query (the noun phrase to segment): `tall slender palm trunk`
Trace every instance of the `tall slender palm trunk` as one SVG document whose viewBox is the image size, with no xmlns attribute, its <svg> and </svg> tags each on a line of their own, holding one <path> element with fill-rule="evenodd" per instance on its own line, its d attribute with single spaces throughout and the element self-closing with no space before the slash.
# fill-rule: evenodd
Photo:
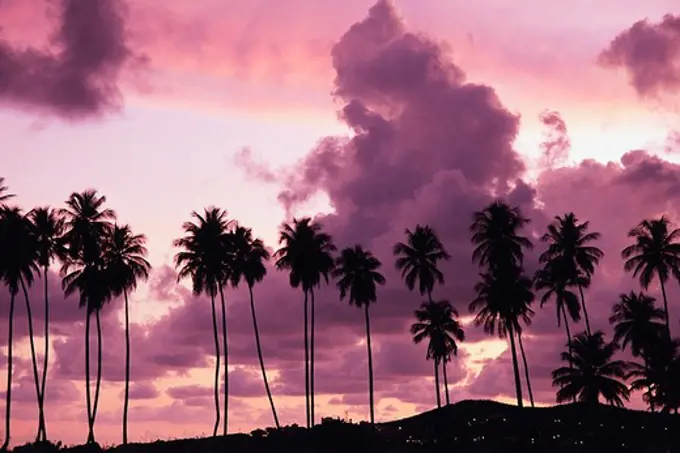
<svg viewBox="0 0 680 453">
<path fill-rule="evenodd" d="M 219 292 L 221 301 L 222 317 L 223 350 L 224 352 L 224 384 L 225 388 L 224 395 L 223 430 L 223 435 L 226 436 L 228 431 L 228 401 L 229 389 L 228 360 L 228 338 L 227 331 L 226 308 L 224 293 L 222 285 L 219 285 Z"/>
<path fill-rule="evenodd" d="M 7 385 L 5 399 L 6 399 L 5 412 L 5 438 L 1 447 L 0 450 L 6 451 L 9 445 L 10 439 L 11 417 L 12 376 L 13 364 L 13 326 L 15 303 L 15 293 L 10 293 L 10 302 L 8 334 L 8 346 L 7 369 Z"/>
<path fill-rule="evenodd" d="M 100 314 L 100 309 L 95 310 L 95 315 L 97 334 L 97 372 L 95 390 L 92 413 L 92 425 L 94 430 L 100 397 L 102 373 L 102 351 L 103 347 L 102 342 L 102 334 Z"/>
<path fill-rule="evenodd" d="M 218 334 L 217 320 L 215 300 L 215 296 L 214 291 L 211 291 L 211 299 L 212 315 L 214 339 L 216 358 L 216 362 L 214 380 L 214 397 L 216 417 L 213 432 L 213 437 L 216 437 L 220 422 L 219 386 L 220 364 L 220 350 Z"/>
<path fill-rule="evenodd" d="M 529 395 L 531 407 L 535 407 L 535 405 L 531 383 L 530 377 L 530 373 L 528 363 L 523 345 L 522 336 L 521 332 L 518 332 L 518 341 L 523 362 L 528 393 Z"/>
<path fill-rule="evenodd" d="M 265 388 L 271 408 L 276 428 L 279 429 L 280 425 L 270 387 L 268 381 L 262 351 L 254 303 L 253 290 L 253 286 L 249 284 L 249 289 L 251 312 L 258 356 L 264 384 Z"/>
<path fill-rule="evenodd" d="M 591 335 L 591 331 L 589 319 L 583 290 L 582 285 L 578 285 L 579 290 L 580 294 L 582 308 L 584 313 L 584 317 L 585 321 L 587 334 L 590 336 Z"/>
<path fill-rule="evenodd" d="M 523 402 L 520 376 L 514 335 L 515 335 L 513 327 L 509 325 L 508 330 L 508 334 L 510 338 L 511 351 L 512 355 L 513 367 L 517 399 L 518 407 L 523 408 Z"/>
<path fill-rule="evenodd" d="M 370 419 L 370 423 L 373 425 L 375 422 L 374 389 L 373 372 L 372 350 L 371 343 L 370 326 L 369 305 L 368 302 L 365 306 L 365 321 L 367 344 L 368 363 L 369 385 L 369 397 Z"/>
<path fill-rule="evenodd" d="M 92 412 L 90 378 L 90 341 L 89 343 L 90 335 L 90 320 L 91 316 L 90 307 L 86 307 L 85 345 L 85 364 L 86 386 L 86 404 L 87 408 L 88 430 L 87 443 L 95 443 Z"/>
<path fill-rule="evenodd" d="M 450 397 L 448 385 L 447 368 L 447 360 L 444 358 L 442 362 L 442 367 L 444 384 L 445 394 L 446 404 L 447 406 L 451 404 L 450 401 Z"/>
<path fill-rule="evenodd" d="M 313 287 L 310 291 L 311 295 L 310 330 L 310 405 L 310 425 L 313 427 L 315 423 L 315 389 L 314 385 L 315 365 L 315 297 L 314 290 Z"/>
<path fill-rule="evenodd" d="M 564 305 L 562 305 L 562 315 L 564 322 L 566 331 L 568 351 L 570 356 L 569 364 L 570 368 L 573 368 L 573 364 L 571 360 L 572 352 L 572 337 L 570 332 L 569 323 L 567 316 L 566 309 Z"/>
<path fill-rule="evenodd" d="M 308 327 L 308 291 L 304 289 L 304 340 L 305 362 L 305 388 L 306 410 L 306 427 L 309 428 L 311 427 L 310 422 L 310 414 L 309 369 L 309 350 Z"/>
<path fill-rule="evenodd" d="M 123 435 L 123 445 L 127 444 L 128 440 L 128 429 L 127 424 L 128 420 L 129 398 L 130 376 L 130 342 L 129 319 L 129 304 L 127 290 L 124 290 L 124 295 L 125 339 L 125 382 L 124 399 L 122 437 Z"/>
<path fill-rule="evenodd" d="M 669 318 L 669 314 L 667 298 L 665 287 L 665 284 L 663 280 L 659 279 L 664 303 L 665 318 L 665 322 L 667 334 L 669 339 L 671 338 L 670 323 Z"/>
<path fill-rule="evenodd" d="M 25 301 L 29 331 L 29 341 L 31 353 L 32 368 L 33 372 L 35 388 L 39 414 L 39 423 L 36 441 L 40 441 L 45 425 L 45 420 L 44 416 L 42 395 L 40 389 L 40 382 L 37 364 L 37 359 L 35 350 L 34 333 L 32 317 L 32 312 L 29 298 L 26 286 L 23 278 L 20 278 L 20 282 Z"/>
<path fill-rule="evenodd" d="M 49 336 L 50 313 L 49 308 L 48 273 L 49 269 L 48 266 L 44 266 L 43 270 L 44 290 L 44 300 L 45 304 L 44 309 L 44 345 L 43 366 L 41 384 L 41 394 L 43 401 L 44 406 L 46 384 L 49 362 L 50 343 Z M 43 436 L 42 441 L 47 441 L 46 426 L 43 426 Z"/>
<path fill-rule="evenodd" d="M 437 406 L 439 408 L 441 408 L 440 384 L 439 381 L 439 361 L 435 356 L 434 360 L 434 364 L 435 386 L 436 396 Z"/>
</svg>

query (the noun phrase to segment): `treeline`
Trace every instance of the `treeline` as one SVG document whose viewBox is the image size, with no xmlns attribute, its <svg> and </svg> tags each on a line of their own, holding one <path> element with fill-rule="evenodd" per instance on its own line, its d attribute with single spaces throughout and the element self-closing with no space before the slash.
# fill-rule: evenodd
<svg viewBox="0 0 680 453">
<path fill-rule="evenodd" d="M 533 276 L 524 271 L 524 253 L 534 245 L 520 232 L 530 222 L 519 209 L 497 200 L 474 214 L 470 230 L 474 249 L 472 258 L 481 271 L 469 309 L 475 316 L 475 324 L 491 335 L 509 339 L 518 405 L 524 405 L 519 362 L 521 356 L 530 404 L 534 405 L 528 361 L 521 337 L 531 323 L 537 299 L 540 306 L 554 300 L 558 326 L 564 325 L 567 339 L 562 359 L 566 364 L 553 372 L 553 382 L 557 389 L 557 402 L 579 401 L 596 404 L 601 400 L 621 407 L 633 391 L 641 391 L 651 410 L 676 411 L 680 405 L 680 342 L 671 336 L 666 288 L 671 279 L 680 282 L 680 230 L 672 228 L 666 217 L 643 221 L 629 232 L 632 244 L 622 251 L 625 270 L 634 273 L 644 291 L 657 279 L 663 295 L 663 308 L 657 308 L 655 299 L 641 291 L 621 295 L 612 308 L 613 339 L 607 342 L 602 331 L 591 332 L 584 290 L 590 286 L 603 253 L 596 245 L 600 235 L 570 212 L 555 219 L 541 239 L 545 249 L 540 256 L 541 269 Z M 127 424 L 130 367 L 129 296 L 150 273 L 145 237 L 116 222 L 116 212 L 106 207 L 106 198 L 93 190 L 70 194 L 63 208 L 39 207 L 26 212 L 11 203 L 15 200 L 0 177 L 0 276 L 10 294 L 5 434 L 3 449 L 7 449 L 10 438 L 14 307 L 21 292 L 26 305 L 38 414 L 37 442 L 47 442 L 44 406 L 49 355 L 49 297 L 46 274 L 53 265 L 59 264 L 65 295 L 77 294 L 85 315 L 85 392 L 88 417 L 88 443 L 95 443 L 94 430 L 100 394 L 102 358 L 100 312 L 106 304 L 118 299 L 124 303 L 125 359 L 125 388 L 123 404 L 123 444 L 128 443 Z M 321 225 L 309 218 L 296 219 L 280 228 L 280 247 L 271 258 L 261 239 L 254 238 L 251 230 L 228 218 L 224 210 L 210 206 L 183 225 L 184 235 L 175 241 L 175 262 L 180 280 L 187 279 L 196 295 L 206 294 L 211 301 L 215 364 L 214 384 L 215 416 L 213 435 L 228 433 L 228 344 L 225 292 L 244 283 L 249 288 L 251 313 L 260 367 L 276 428 L 281 427 L 266 374 L 254 301 L 254 287 L 266 277 L 268 259 L 273 258 L 277 269 L 288 273 L 291 287 L 301 290 L 303 297 L 306 427 L 315 425 L 315 290 L 334 280 L 341 298 L 364 311 L 367 343 L 370 422 L 374 423 L 374 397 L 369 306 L 378 300 L 378 286 L 386 284 L 379 259 L 358 244 L 339 251 Z M 441 405 L 440 373 L 443 377 L 446 403 L 450 403 L 446 369 L 466 336 L 455 309 L 448 300 L 433 297 L 435 287 L 445 281 L 438 264 L 451 258 L 434 230 L 425 224 L 405 231 L 405 241 L 394 244 L 394 262 L 408 288 L 425 296 L 410 331 L 416 343 L 427 342 L 426 358 L 433 361 L 437 403 Z M 44 362 L 38 367 L 30 300 L 27 290 L 41 273 L 44 286 Z M 93 316 L 97 335 L 97 366 L 94 395 L 91 390 L 89 338 Z M 628 348 L 640 362 L 626 362 L 613 359 L 619 348 Z M 569 326 L 584 317 L 586 330 L 573 336 Z M 221 398 L 218 379 L 223 371 L 226 388 Z"/>
</svg>

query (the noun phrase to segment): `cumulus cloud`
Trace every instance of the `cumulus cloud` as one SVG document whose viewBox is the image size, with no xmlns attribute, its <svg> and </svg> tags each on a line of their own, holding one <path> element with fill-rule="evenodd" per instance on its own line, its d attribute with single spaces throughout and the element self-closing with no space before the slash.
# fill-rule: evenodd
<svg viewBox="0 0 680 453">
<path fill-rule="evenodd" d="M 555 111 L 545 111 L 540 114 L 539 118 L 541 122 L 547 129 L 544 139 L 540 146 L 542 152 L 541 163 L 541 168 L 559 166 L 565 163 L 569 155 L 571 144 L 566 125 L 559 112 Z"/>
<path fill-rule="evenodd" d="M 599 62 L 606 66 L 623 68 L 628 74 L 631 84 L 640 96 L 654 96 L 667 92 L 675 92 L 680 86 L 680 16 L 666 14 L 661 21 L 655 23 L 646 19 L 635 22 L 631 27 L 623 31 L 614 38 L 609 45 L 599 56 Z"/>
<path fill-rule="evenodd" d="M 120 93 L 117 85 L 120 72 L 133 55 L 127 43 L 127 33 L 125 25 L 125 5 L 122 0 L 60 0 L 59 22 L 52 38 L 53 45 L 49 50 L 13 46 L 8 42 L 0 40 L 0 100 L 12 106 L 72 119 L 96 115 L 120 107 Z M 36 17 L 41 12 L 36 8 Z"/>
</svg>

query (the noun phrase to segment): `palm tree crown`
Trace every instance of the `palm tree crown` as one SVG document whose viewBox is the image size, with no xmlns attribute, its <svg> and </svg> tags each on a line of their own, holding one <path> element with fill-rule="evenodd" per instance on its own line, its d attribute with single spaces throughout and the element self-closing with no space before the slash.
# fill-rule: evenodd
<svg viewBox="0 0 680 453">
<path fill-rule="evenodd" d="M 107 197 L 101 196 L 94 190 L 87 190 L 80 193 L 72 193 L 66 202 L 67 208 L 61 210 L 60 214 L 64 215 L 66 231 L 64 235 L 64 241 L 68 246 L 70 260 L 79 260 L 84 263 L 91 264 L 101 259 L 103 243 L 103 238 L 108 237 L 117 214 L 111 209 L 103 208 Z M 69 268 L 69 261 L 65 266 L 65 272 Z"/>
<path fill-rule="evenodd" d="M 529 239 L 518 234 L 519 229 L 530 223 L 530 219 L 524 217 L 519 207 L 511 207 L 507 204 L 500 201 L 495 201 L 481 211 L 474 213 L 470 229 L 473 234 L 472 243 L 476 246 L 471 257 L 482 266 L 488 266 L 491 272 L 513 267 L 521 267 L 524 255 L 523 248 L 531 249 L 533 245 Z"/>
<path fill-rule="evenodd" d="M 17 207 L 0 206 L 0 276 L 8 288 L 11 294 L 17 294 L 21 286 L 21 282 L 28 286 L 32 285 L 35 275 L 39 270 L 37 265 L 38 257 L 38 245 L 33 226 L 28 216 Z"/>
<path fill-rule="evenodd" d="M 151 265 L 146 259 L 146 236 L 133 234 L 129 225 L 114 225 L 110 235 L 105 240 L 103 255 L 108 274 L 111 280 L 111 287 L 115 296 L 121 295 L 125 291 L 131 291 L 135 289 L 139 280 L 147 281 Z"/>
<path fill-rule="evenodd" d="M 635 239 L 635 243 L 625 248 L 622 252 L 622 256 L 625 260 L 625 271 L 633 271 L 635 277 L 639 276 L 640 283 L 643 288 L 647 289 L 656 275 L 664 284 L 672 273 L 676 278 L 680 278 L 680 242 L 675 241 L 680 238 L 680 229 L 671 229 L 669 220 L 664 216 L 659 219 L 643 221 L 629 232 L 628 236 Z"/>
<path fill-rule="evenodd" d="M 55 258 L 64 261 L 67 259 L 67 250 L 64 243 L 63 237 L 65 230 L 65 221 L 58 210 L 55 210 L 48 207 L 39 207 L 32 210 L 29 214 L 34 227 L 38 249 L 38 264 L 44 268 L 48 268 Z"/>
<path fill-rule="evenodd" d="M 640 356 L 650 349 L 664 329 L 664 323 L 665 315 L 663 310 L 655 306 L 655 298 L 644 294 L 632 292 L 625 294 L 620 294 L 619 301 L 615 304 L 609 321 L 614 327 L 614 341 L 620 342 L 623 350 L 629 345 L 634 356 Z"/>
<path fill-rule="evenodd" d="M 565 352 L 561 354 L 562 360 L 570 363 L 572 367 L 561 367 L 553 372 L 553 386 L 559 387 L 557 394 L 557 402 L 561 403 L 575 399 L 586 403 L 597 404 L 600 397 L 610 404 L 622 407 L 624 403 L 629 397 L 629 390 L 623 381 L 626 375 L 627 367 L 626 361 L 612 360 L 618 348 L 617 344 L 613 342 L 609 343 L 605 342 L 603 333 L 599 331 L 591 335 L 582 333 L 574 337 L 571 346 L 571 352 Z"/>
<path fill-rule="evenodd" d="M 562 270 L 562 266 L 563 260 L 548 262 L 545 267 L 537 271 L 534 278 L 534 284 L 537 291 L 543 291 L 540 304 L 541 308 L 554 296 L 556 305 L 557 324 L 559 327 L 564 316 L 567 315 L 574 321 L 580 321 L 581 307 L 577 294 L 568 288 L 574 283 L 574 279 L 570 278 Z M 584 278 L 579 281 L 586 283 Z M 568 323 L 568 318 L 564 320 Z"/>
<path fill-rule="evenodd" d="M 415 230 L 406 229 L 407 243 L 396 243 L 393 248 L 393 254 L 398 257 L 395 264 L 397 269 L 402 271 L 402 275 L 408 288 L 413 291 L 417 282 L 421 294 L 431 294 L 435 283 L 444 283 L 444 275 L 437 267 L 438 262 L 442 260 L 448 260 L 450 257 L 434 230 L 428 225 L 417 225 Z"/>
<path fill-rule="evenodd" d="M 228 257 L 228 229 L 231 223 L 227 220 L 225 211 L 215 207 L 205 209 L 203 216 L 195 211 L 191 214 L 197 222 L 187 222 L 183 224 L 185 236 L 175 241 L 174 245 L 182 250 L 175 255 L 175 263 L 179 270 L 178 279 L 191 277 L 193 293 L 198 295 L 204 292 L 212 296 L 216 295 L 218 291 L 218 286 L 229 278 L 228 269 L 226 265 Z"/>
<path fill-rule="evenodd" d="M 283 246 L 274 253 L 277 258 L 276 265 L 278 269 L 289 270 L 290 285 L 294 288 L 301 286 L 304 291 L 308 291 L 320 284 L 322 277 L 327 283 L 335 263 L 332 254 L 336 249 L 331 236 L 321 231 L 321 225 L 308 218 L 293 219 L 293 225 L 285 224 L 280 233 L 280 242 Z"/>
<path fill-rule="evenodd" d="M 253 238 L 251 229 L 240 226 L 236 226 L 228 235 L 228 239 L 231 251 L 230 255 L 230 282 L 235 288 L 243 278 L 250 288 L 256 283 L 262 281 L 266 274 L 266 267 L 264 263 L 270 258 L 270 254 L 264 245 L 263 241 L 258 238 Z"/>
<path fill-rule="evenodd" d="M 8 188 L 5 184 L 5 179 L 4 177 L 0 177 L 0 203 L 3 203 L 10 199 L 14 197 L 15 195 L 8 192 Z"/>
<path fill-rule="evenodd" d="M 413 336 L 413 341 L 417 344 L 426 339 L 429 340 L 426 359 L 443 359 L 451 354 L 457 355 L 458 349 L 458 342 L 465 341 L 465 332 L 457 319 L 458 315 L 457 311 L 447 300 L 440 300 L 434 302 L 424 301 L 415 313 L 417 321 L 411 325 L 410 331 Z"/>
<path fill-rule="evenodd" d="M 555 221 L 548 226 L 548 232 L 543 235 L 541 240 L 549 244 L 547 250 L 540 255 L 539 262 L 544 263 L 553 262 L 558 259 L 564 261 L 565 265 L 563 271 L 568 274 L 570 278 L 575 279 L 581 274 L 589 278 L 594 272 L 597 265 L 604 254 L 598 247 L 587 245 L 600 238 L 600 232 L 588 232 L 589 224 L 588 220 L 580 224 L 574 213 L 570 212 L 560 217 L 555 217 Z"/>
<path fill-rule="evenodd" d="M 376 284 L 385 285 L 385 278 L 377 271 L 381 266 L 380 262 L 371 252 L 364 250 L 359 244 L 353 247 L 344 249 L 336 261 L 336 267 L 333 272 L 333 276 L 339 278 L 337 285 L 340 292 L 340 298 L 343 299 L 349 295 L 349 303 L 360 307 L 377 301 L 376 289 Z"/>
</svg>

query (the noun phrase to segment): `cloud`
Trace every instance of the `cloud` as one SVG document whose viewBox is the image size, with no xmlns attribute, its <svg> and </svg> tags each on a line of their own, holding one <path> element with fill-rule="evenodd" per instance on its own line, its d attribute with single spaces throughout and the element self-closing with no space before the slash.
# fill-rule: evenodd
<svg viewBox="0 0 680 453">
<path fill-rule="evenodd" d="M 12 46 L 9 42 L 0 40 L 0 100 L 12 106 L 69 119 L 76 119 L 100 115 L 120 107 L 120 93 L 117 85 L 121 70 L 130 61 L 133 54 L 127 43 L 127 32 L 125 24 L 125 6 L 122 0 L 61 0 L 59 19 L 52 40 L 54 45 L 50 50 Z M 39 16 L 37 9 L 34 15 Z"/>
<path fill-rule="evenodd" d="M 654 23 L 646 19 L 635 22 L 632 26 L 617 35 L 599 57 L 599 62 L 605 66 L 623 68 L 628 74 L 631 84 L 638 94 L 643 97 L 654 96 L 667 92 L 675 92 L 680 86 L 680 17 L 667 13 L 660 22 Z"/>
<path fill-rule="evenodd" d="M 540 122 L 548 129 L 544 140 L 540 145 L 542 153 L 541 164 L 541 168 L 563 165 L 567 160 L 571 146 L 571 142 L 568 134 L 567 127 L 559 112 L 546 110 L 539 115 Z"/>
</svg>

